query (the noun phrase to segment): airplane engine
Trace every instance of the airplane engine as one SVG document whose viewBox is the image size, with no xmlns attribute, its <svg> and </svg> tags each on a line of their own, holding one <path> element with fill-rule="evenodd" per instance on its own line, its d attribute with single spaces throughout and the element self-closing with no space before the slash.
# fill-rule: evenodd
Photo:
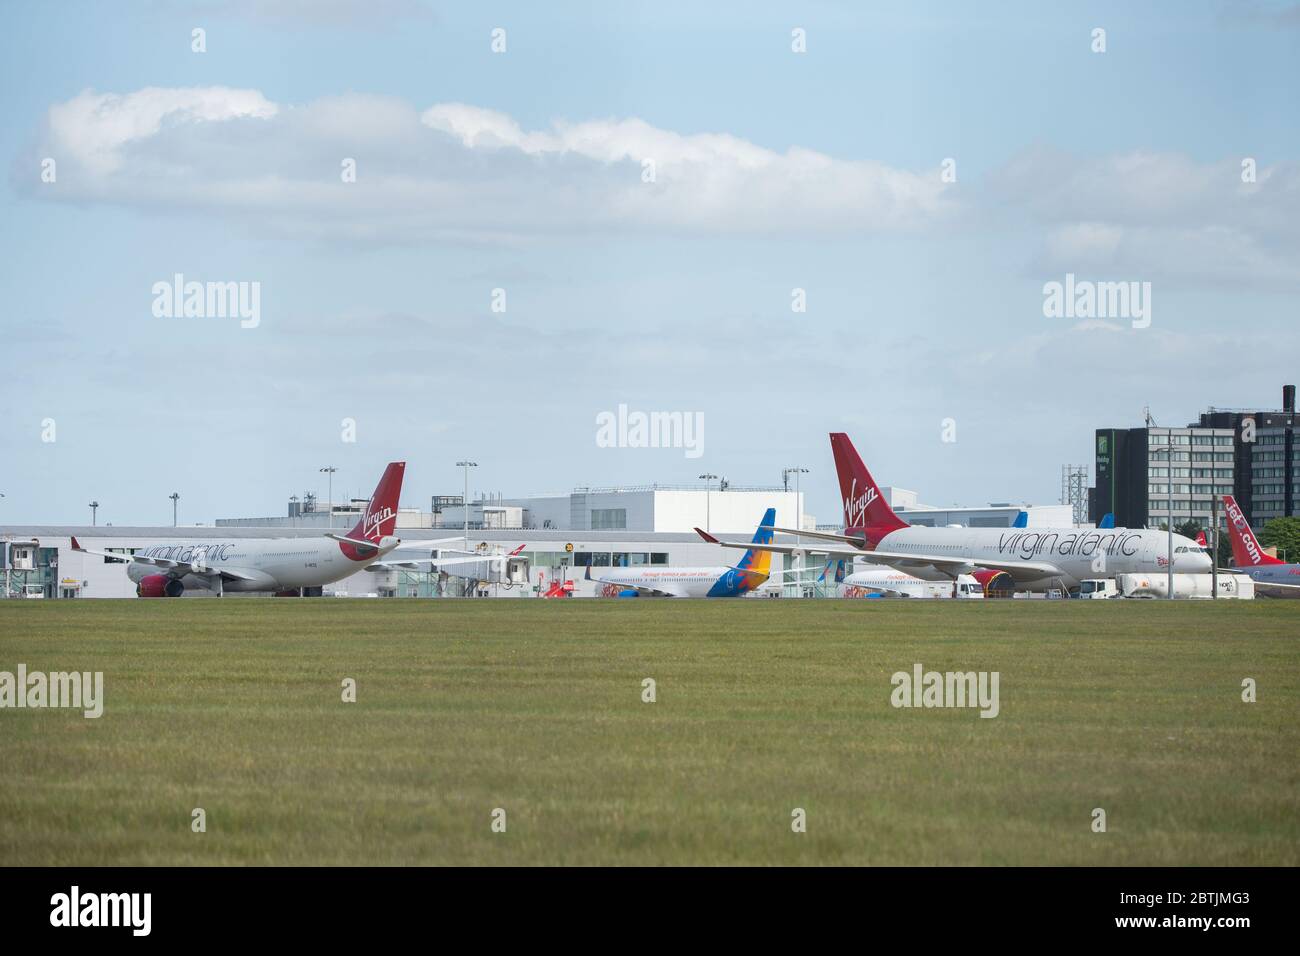
<svg viewBox="0 0 1300 956">
<path fill-rule="evenodd" d="M 987 569 L 976 569 L 971 574 L 982 587 L 986 597 L 1010 597 L 1014 594 L 1015 588 L 1014 580 L 1006 572 Z"/>
<path fill-rule="evenodd" d="M 167 575 L 158 574 L 147 576 L 141 579 L 137 587 L 137 596 L 144 598 L 173 597 L 180 597 L 184 591 L 184 585 L 180 580 L 168 577 Z"/>
</svg>

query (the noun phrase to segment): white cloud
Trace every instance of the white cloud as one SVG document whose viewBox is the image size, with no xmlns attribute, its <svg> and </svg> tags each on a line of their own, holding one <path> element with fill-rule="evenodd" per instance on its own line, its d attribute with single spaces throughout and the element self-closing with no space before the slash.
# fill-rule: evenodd
<svg viewBox="0 0 1300 956">
<path fill-rule="evenodd" d="M 937 167 L 913 172 L 868 159 L 844 159 L 796 146 L 780 152 L 726 133 L 681 133 L 634 118 L 557 121 L 528 130 L 509 114 L 468 104 L 442 103 L 421 109 L 394 97 L 345 93 L 298 105 L 276 105 L 255 89 L 207 88 L 145 89 L 123 95 L 88 91 L 50 108 L 36 157 L 53 156 L 61 166 L 57 185 L 37 185 L 35 158 L 15 171 L 15 183 L 40 198 L 120 204 L 161 211 L 194 211 L 236 218 L 255 234 L 385 242 L 514 240 L 572 235 L 717 235 L 809 237 L 936 232 L 953 229 L 1027 229 L 1034 248 L 1029 265 L 1036 276 L 1094 272 L 1103 278 L 1294 288 L 1300 280 L 1300 162 L 1258 163 L 1256 183 L 1241 182 L 1241 156 L 1201 163 L 1181 154 L 1140 152 L 1083 157 L 1042 147 L 1023 152 L 983 181 L 945 187 Z M 357 182 L 345 185 L 338 173 L 345 157 L 357 161 Z M 653 161 L 654 182 L 643 182 L 643 162 Z"/>
<path fill-rule="evenodd" d="M 1085 158 L 1040 147 L 1017 156 L 989 178 L 990 191 L 1008 208 L 1045 232 L 1033 270 L 1046 273 L 1103 271 L 1119 279 L 1173 279 L 1189 283 L 1250 284 L 1270 288 L 1291 288 L 1300 283 L 1300 162 L 1258 163 L 1256 183 L 1242 183 L 1242 156 L 1202 164 L 1183 155 L 1142 151 Z"/>
<path fill-rule="evenodd" d="M 277 106 L 255 90 L 216 88 L 152 89 L 122 95 L 87 92 L 51 108 L 40 152 L 72 167 L 55 188 L 38 190 L 39 197 L 190 209 L 197 206 L 244 217 L 259 231 L 317 237 L 405 240 L 514 237 L 584 232 L 655 232 L 772 235 L 858 234 L 923 228 L 948 216 L 951 205 L 936 169 L 913 172 L 870 161 L 842 160 L 798 147 L 780 153 L 724 133 L 683 134 L 634 119 L 557 122 L 545 130 L 526 131 L 507 114 L 462 104 L 437 104 L 420 113 L 400 99 L 356 94 L 319 99 L 304 106 Z M 357 183 L 342 184 L 338 171 L 345 156 L 357 161 Z M 644 160 L 654 161 L 654 182 L 643 181 Z"/>
<path fill-rule="evenodd" d="M 121 167 L 123 146 L 157 136 L 165 123 L 217 122 L 242 117 L 268 119 L 276 115 L 277 107 L 257 91 L 219 87 L 147 88 L 125 95 L 85 91 L 72 99 L 51 107 L 48 114 L 48 148 L 56 156 L 69 155 L 88 171 L 99 176 L 111 174 Z"/>
</svg>

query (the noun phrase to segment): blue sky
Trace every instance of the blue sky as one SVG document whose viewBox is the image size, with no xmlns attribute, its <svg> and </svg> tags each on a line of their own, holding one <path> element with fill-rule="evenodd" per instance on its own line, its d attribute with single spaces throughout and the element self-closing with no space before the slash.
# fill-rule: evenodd
<svg viewBox="0 0 1300 956">
<path fill-rule="evenodd" d="M 287 495 L 324 489 L 316 468 L 334 463 L 341 491 L 366 495 L 387 459 L 408 459 L 406 505 L 461 489 L 456 459 L 480 462 L 473 488 L 521 494 L 618 483 L 685 482 L 708 470 L 740 484 L 777 483 L 783 466 L 806 466 L 810 510 L 826 523 L 838 515 L 827 431 L 849 430 L 879 481 L 916 489 L 932 504 L 1056 500 L 1062 462 L 1089 462 L 1094 427 L 1137 424 L 1147 403 L 1161 424 L 1183 424 L 1206 406 L 1277 405 L 1281 383 L 1296 380 L 1300 233 L 1300 13 L 1289 3 L 895 4 L 424 4 L 415 0 L 215 3 L 7 4 L 0 39 L 1 153 L 7 173 L 0 195 L 0 275 L 6 295 L 0 370 L 0 523 L 83 520 L 92 496 L 104 522 L 149 524 L 170 518 L 169 492 L 182 492 L 182 521 L 280 512 Z M 1044 318 L 1042 286 L 1070 272 L 1091 280 L 1151 282 L 1152 325 Z M 705 414 L 704 457 L 688 460 L 680 449 L 597 448 L 594 416 L 618 406 Z M 177 273 L 201 281 L 261 283 L 261 324 L 249 330 L 226 318 L 154 318 L 151 286 Z M 645 156 L 661 164 L 658 183 L 640 183 Z M 342 158 L 357 159 L 357 183 L 339 181 Z M 194 26 L 206 29 L 207 53 L 190 51 Z M 807 53 L 791 52 L 792 28 L 807 31 Z M 1258 163 L 1257 183 L 1240 182 L 1244 157 Z M 342 418 L 356 419 L 357 442 L 340 441 Z M 45 157 L 58 161 L 57 182 L 40 182 Z M 793 288 L 807 290 L 807 312 L 790 311 Z M 506 289 L 507 312 L 490 311 L 492 289 Z M 506 29 L 506 53 L 489 49 L 495 27 Z M 1091 51 L 1093 28 L 1106 29 L 1106 53 Z M 939 179 L 947 157 L 956 160 L 957 182 Z M 957 442 L 940 440 L 945 418 L 956 421 Z M 42 441 L 44 419 L 55 420 L 56 441 Z"/>
</svg>

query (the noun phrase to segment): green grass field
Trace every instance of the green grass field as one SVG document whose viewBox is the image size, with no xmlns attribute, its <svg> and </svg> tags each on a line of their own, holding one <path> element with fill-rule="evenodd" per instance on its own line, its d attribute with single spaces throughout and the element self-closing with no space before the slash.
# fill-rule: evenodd
<svg viewBox="0 0 1300 956">
<path fill-rule="evenodd" d="M 1300 602 L 582 601 L 232 600 L 0 602 L 0 670 L 102 670 L 106 713 L 95 721 L 68 710 L 0 710 L 0 862 L 7 864 L 1056 864 L 1300 864 Z M 982 720 L 974 710 L 893 709 L 889 676 L 918 662 L 927 669 L 1000 671 L 1000 716 Z M 207 833 L 191 833 L 191 810 L 206 809 Z M 1258 702 L 1240 700 L 1245 677 L 1257 680 Z M 806 810 L 807 833 L 792 833 L 791 811 Z M 341 701 L 345 677 L 357 680 L 357 703 Z M 1108 833 L 1090 829 L 1096 806 L 1106 810 Z M 657 702 L 641 702 L 645 677 L 657 681 Z M 506 809 L 507 831 L 491 832 L 492 811 Z"/>
</svg>

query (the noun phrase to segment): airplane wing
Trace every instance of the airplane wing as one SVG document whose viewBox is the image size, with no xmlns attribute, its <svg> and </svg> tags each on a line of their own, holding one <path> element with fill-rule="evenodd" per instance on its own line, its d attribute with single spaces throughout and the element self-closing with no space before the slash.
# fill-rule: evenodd
<svg viewBox="0 0 1300 956">
<path fill-rule="evenodd" d="M 622 584 L 617 584 L 616 586 L 626 590 L 633 590 L 637 591 L 639 595 L 646 597 L 656 597 L 679 598 L 685 595 L 669 590 Z"/>
<path fill-rule="evenodd" d="M 968 573 L 977 567 L 1006 572 L 1017 583 L 1029 583 L 1047 578 L 1063 576 L 1064 572 L 1057 566 L 1048 562 L 1006 561 L 985 559 L 963 558 L 954 559 L 950 556 L 933 556 L 917 554 L 873 551 L 865 553 L 869 559 L 903 570 L 920 567 L 929 566 L 946 573 Z"/>
<path fill-rule="evenodd" d="M 438 539 L 409 539 L 399 544 L 391 553 L 414 550 L 427 552 L 432 550 L 457 551 L 461 553 L 473 553 L 466 549 L 440 548 L 444 543 L 457 542 L 464 542 L 464 537 L 458 535 L 454 537 Z"/>
<path fill-rule="evenodd" d="M 378 561 L 369 565 L 368 569 L 390 570 L 431 571 L 437 567 L 481 562 L 518 556 L 526 546 L 522 544 L 507 553 L 472 551 L 461 549 L 436 549 L 442 553 L 458 555 L 462 557 L 432 557 L 432 549 L 421 547 L 421 551 L 430 550 L 430 557 Z M 399 547 L 398 551 L 412 549 Z M 445 540 L 462 540 L 458 538 Z"/>
<path fill-rule="evenodd" d="M 1257 589 L 1264 588 L 1278 588 L 1300 590 L 1300 584 L 1292 584 L 1253 579 Z M 1239 569 L 1227 568 L 1218 568 L 1219 574 L 1244 574 L 1247 573 Z"/>
<path fill-rule="evenodd" d="M 126 563 L 136 563 L 149 565 L 179 576 L 190 574 L 210 577 L 218 574 L 224 578 L 235 580 L 259 580 L 252 576 L 232 569 L 204 567 L 201 571 L 191 563 L 155 557 L 98 551 L 81 547 L 74 535 L 71 539 L 71 548 L 76 551 Z"/>
<path fill-rule="evenodd" d="M 814 552 L 834 557 L 862 557 L 874 562 L 888 565 L 903 570 L 932 567 L 942 572 L 954 574 L 968 573 L 975 568 L 985 568 L 1006 572 L 1015 582 L 1031 582 L 1062 575 L 1061 569 L 1050 563 L 958 558 L 902 552 L 868 551 L 858 548 L 848 549 L 795 547 L 786 545 L 763 545 L 762 550 L 786 554 Z M 748 549 L 754 547 L 752 543 L 722 541 L 702 533 L 706 540 L 724 547 Z M 830 539 L 837 536 L 824 535 Z"/>
<path fill-rule="evenodd" d="M 393 561 L 375 562 L 367 566 L 366 570 L 373 571 L 397 570 L 418 571 L 433 571 L 436 565 L 428 559 L 417 559 L 409 561 Z"/>
<path fill-rule="evenodd" d="M 372 563 L 367 566 L 367 570 L 391 570 L 395 569 L 408 570 L 431 570 L 439 567 L 484 562 L 505 557 L 504 555 L 480 554 L 474 556 L 447 558 L 416 558 L 393 561 L 381 561 Z"/>
<path fill-rule="evenodd" d="M 796 535 L 806 538 L 861 545 L 865 543 L 865 539 L 862 535 L 854 536 L 822 532 L 772 527 L 771 530 L 777 533 Z"/>
<path fill-rule="evenodd" d="M 378 550 L 379 546 L 376 542 L 361 539 L 357 539 L 342 535 L 327 533 L 325 537 L 344 543 L 350 544 L 356 547 Z"/>
<path fill-rule="evenodd" d="M 880 585 L 855 583 L 849 586 L 852 587 L 898 597 L 910 597 L 911 595 L 906 592 Z"/>
</svg>

